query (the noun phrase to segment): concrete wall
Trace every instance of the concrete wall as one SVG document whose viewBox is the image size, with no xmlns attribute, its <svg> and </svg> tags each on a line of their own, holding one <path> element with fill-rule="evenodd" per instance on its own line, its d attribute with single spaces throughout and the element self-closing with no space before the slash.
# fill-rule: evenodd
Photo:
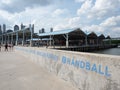
<svg viewBox="0 0 120 90">
<path fill-rule="evenodd" d="M 105 55 L 99 54 L 83 53 L 79 52 L 65 51 L 55 50 L 43 48 L 24 47 L 15 47 L 16 51 L 31 59 L 33 61 L 38 64 L 44 68 L 45 68 L 51 72 L 52 72 L 63 79 L 69 82 L 70 82 L 80 90 L 120 90 L 120 56 Z"/>
</svg>

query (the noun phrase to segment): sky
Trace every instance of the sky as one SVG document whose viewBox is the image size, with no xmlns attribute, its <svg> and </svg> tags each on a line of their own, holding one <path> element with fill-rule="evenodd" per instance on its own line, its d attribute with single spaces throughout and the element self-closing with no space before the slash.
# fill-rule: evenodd
<svg viewBox="0 0 120 90">
<path fill-rule="evenodd" d="M 88 34 L 91 32 L 95 32 L 97 35 L 104 34 L 105 36 L 109 35 L 112 37 L 120 37 L 120 0 L 0 0 L 0 24 L 6 24 L 7 29 L 13 29 L 14 25 L 19 25 L 22 23 L 26 25 L 29 25 L 30 23 L 35 25 L 35 32 L 38 33 L 41 28 L 44 28 L 46 32 L 49 32 L 51 27 L 52 27 L 54 31 L 68 29 L 75 28 L 79 28 Z"/>
</svg>

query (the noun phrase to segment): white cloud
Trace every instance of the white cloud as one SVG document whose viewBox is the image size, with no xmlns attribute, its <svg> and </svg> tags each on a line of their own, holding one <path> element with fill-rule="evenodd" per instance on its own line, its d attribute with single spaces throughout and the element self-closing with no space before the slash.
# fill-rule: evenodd
<svg viewBox="0 0 120 90">
<path fill-rule="evenodd" d="M 94 3 L 94 0 L 86 0 L 82 5 L 77 11 L 77 14 L 81 16 L 82 15 L 86 16 L 87 18 L 96 19 L 94 18 L 99 19 L 100 19 L 108 17 L 115 15 L 116 15 L 120 14 L 118 13 L 120 10 L 120 6 L 119 8 L 120 2 L 119 0 L 96 0 Z"/>
<path fill-rule="evenodd" d="M 67 21 L 66 19 L 64 23 L 60 23 L 54 26 L 55 31 L 56 30 L 65 29 L 72 28 L 76 28 L 81 26 L 80 21 L 80 17 L 74 17 L 72 18 L 68 18 Z"/>
<path fill-rule="evenodd" d="M 107 10 L 110 9 L 114 9 L 119 6 L 119 2 L 120 4 L 119 0 L 96 0 L 95 4 L 93 8 L 97 9 L 98 10 L 105 10 L 103 9 Z"/>
<path fill-rule="evenodd" d="M 10 26 L 12 22 L 11 19 L 13 15 L 8 13 L 7 11 L 0 10 L 0 25 L 5 24 L 7 24 L 7 28 L 9 28 L 8 25 Z M 11 27 L 10 28 L 11 30 Z"/>
<path fill-rule="evenodd" d="M 0 11 L 0 15 L 1 17 L 9 19 L 9 18 L 13 15 L 7 12 L 8 11 L 1 10 Z"/>
<path fill-rule="evenodd" d="M 56 17 L 63 14 L 67 13 L 69 11 L 66 9 L 56 9 L 52 14 L 53 17 Z"/>
<path fill-rule="evenodd" d="M 98 33 L 96 34 L 103 33 L 104 32 L 104 28 L 98 25 L 92 25 L 88 26 L 82 27 L 84 28 L 82 29 L 88 32 L 93 32 Z"/>
<path fill-rule="evenodd" d="M 23 11 L 27 8 L 30 7 L 28 8 L 33 8 L 39 6 L 47 6 L 53 3 L 54 0 L 4 0 L 0 1 L 0 8 L 4 10 L 6 10 L 11 13 L 19 12 Z"/>
<path fill-rule="evenodd" d="M 104 28 L 106 33 L 111 33 L 109 34 L 113 37 L 119 37 L 120 35 L 120 16 L 115 16 L 117 17 L 114 16 L 112 17 L 111 17 L 107 19 L 100 24 L 100 26 Z"/>
<path fill-rule="evenodd" d="M 96 0 L 95 4 L 91 9 L 91 15 L 93 18 L 96 17 L 100 18 L 105 17 L 116 15 L 117 15 L 116 11 L 120 10 L 119 4 L 120 6 L 120 1 L 118 0 Z"/>
<path fill-rule="evenodd" d="M 120 33 L 120 16 L 115 16 L 117 17 L 112 17 L 108 18 L 100 23 L 101 24 L 96 25 L 92 24 L 94 25 L 90 25 L 83 27 L 83 30 L 87 30 L 89 32 L 93 31 L 97 33 L 97 34 L 101 34 L 102 33 L 106 35 L 109 35 L 113 37 L 119 37 Z"/>
<path fill-rule="evenodd" d="M 111 17 L 107 19 L 99 25 L 102 25 L 100 26 L 108 27 L 119 26 L 120 24 L 120 16 L 115 16 L 117 17 L 114 16 L 112 17 Z"/>
<path fill-rule="evenodd" d="M 115 37 L 120 37 L 120 27 L 116 27 L 112 28 L 113 29 L 109 32 L 110 34 L 110 36 Z"/>
<path fill-rule="evenodd" d="M 72 17 L 74 18 L 70 18 L 68 22 L 69 24 L 74 26 L 80 24 L 80 17 Z"/>
<path fill-rule="evenodd" d="M 54 28 L 55 31 L 58 30 L 67 29 L 65 28 L 70 28 L 67 24 L 63 25 L 65 24 L 60 23 L 54 26 Z"/>
<path fill-rule="evenodd" d="M 87 13 L 92 6 L 92 0 L 87 0 L 82 4 L 81 8 L 77 10 L 77 14 L 79 15 Z"/>
<path fill-rule="evenodd" d="M 1 3 L 6 4 L 11 4 L 13 2 L 10 0 L 1 0 Z"/>
<path fill-rule="evenodd" d="M 86 0 L 75 0 L 75 2 L 84 2 Z"/>
</svg>

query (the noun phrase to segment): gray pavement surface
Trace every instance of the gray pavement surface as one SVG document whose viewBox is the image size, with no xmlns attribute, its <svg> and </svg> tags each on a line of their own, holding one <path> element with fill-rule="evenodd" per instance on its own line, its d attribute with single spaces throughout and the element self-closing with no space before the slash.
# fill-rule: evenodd
<svg viewBox="0 0 120 90">
<path fill-rule="evenodd" d="M 51 73 L 37 65 L 23 56 L 18 54 L 14 51 L 10 51 L 6 52 L 4 50 L 0 51 L 0 90 L 78 90 L 69 83 L 63 80 Z"/>
</svg>

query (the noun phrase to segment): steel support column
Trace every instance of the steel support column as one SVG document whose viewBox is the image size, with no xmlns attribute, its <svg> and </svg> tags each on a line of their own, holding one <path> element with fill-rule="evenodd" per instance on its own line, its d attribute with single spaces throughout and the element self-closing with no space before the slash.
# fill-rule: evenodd
<svg viewBox="0 0 120 90">
<path fill-rule="evenodd" d="M 24 37 L 25 39 L 24 33 L 24 29 L 23 31 L 23 35 L 22 46 L 24 46 L 24 40 L 25 42 Z"/>
<path fill-rule="evenodd" d="M 1 43 L 3 46 L 3 34 L 2 37 L 2 43 Z"/>
<path fill-rule="evenodd" d="M 13 44 L 13 34 L 11 34 L 11 44 Z"/>
<path fill-rule="evenodd" d="M 16 32 L 16 45 L 18 45 L 18 32 Z"/>
<path fill-rule="evenodd" d="M 33 32 L 31 24 L 30 23 L 29 27 L 31 34 L 30 46 L 32 47 L 33 45 Z"/>
<path fill-rule="evenodd" d="M 66 35 L 66 47 L 70 46 L 69 45 L 69 37 L 67 33 Z"/>
<path fill-rule="evenodd" d="M 88 44 L 87 33 L 85 37 L 85 43 L 87 47 Z"/>
</svg>

